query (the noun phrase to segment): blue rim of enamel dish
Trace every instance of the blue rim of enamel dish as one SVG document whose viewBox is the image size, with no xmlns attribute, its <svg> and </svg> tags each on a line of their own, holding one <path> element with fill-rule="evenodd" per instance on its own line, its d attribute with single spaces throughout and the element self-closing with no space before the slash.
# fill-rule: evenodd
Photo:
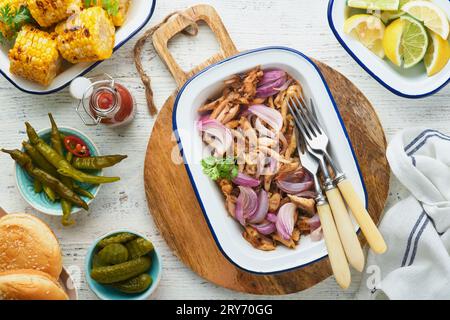
<svg viewBox="0 0 450 320">
<path fill-rule="evenodd" d="M 28 90 L 23 88 L 7 75 L 4 71 L 0 69 L 0 73 L 14 86 L 21 91 L 28 94 L 37 95 L 47 95 L 55 93 L 67 87 L 75 78 L 83 76 L 95 68 L 105 60 L 103 60 L 94 63 L 73 78 L 62 85 L 54 89 L 45 91 L 38 91 Z M 156 5 L 156 0 L 154 0 L 148 16 L 142 24 L 125 39 L 121 42 L 115 45 L 113 51 L 115 52 L 119 49 L 139 32 L 150 20 L 153 15 Z"/>
<path fill-rule="evenodd" d="M 188 163 L 183 151 L 183 147 L 178 132 L 176 117 L 179 100 L 185 90 L 192 81 L 211 69 L 230 61 L 240 57 L 258 52 L 273 50 L 277 50 L 286 51 L 297 55 L 311 64 L 319 75 L 322 80 L 338 118 L 352 153 L 353 158 L 356 165 L 365 196 L 365 206 L 367 209 L 368 201 L 368 195 L 357 158 L 339 110 L 328 86 L 320 70 L 314 62 L 301 52 L 291 48 L 280 46 L 269 46 L 243 52 L 214 64 L 204 69 L 189 79 L 180 90 L 176 98 L 173 109 L 172 120 L 173 131 L 176 137 L 178 147 L 183 158 L 185 167 L 195 194 L 202 210 L 202 212 L 217 246 L 226 259 L 241 270 L 254 274 L 263 275 L 272 275 L 291 271 L 302 268 L 315 263 L 327 257 L 328 254 L 310 262 L 297 266 L 283 270 L 268 272 L 260 272 L 246 269 L 238 264 L 227 255 L 221 246 L 208 217 L 201 198 L 195 183 Z"/>
<path fill-rule="evenodd" d="M 418 99 L 427 97 L 436 93 L 443 89 L 450 81 L 450 77 L 442 85 L 435 89 L 427 93 L 422 94 L 418 95 L 410 95 L 397 90 L 393 88 L 386 83 L 379 77 L 367 66 L 363 63 L 353 51 L 349 48 L 344 40 L 340 36 L 335 27 L 332 15 L 335 0 L 330 0 L 328 7 L 328 22 L 331 29 L 336 38 L 341 45 L 354 60 L 371 76 L 383 86 L 390 91 L 395 94 L 401 97 L 411 99 Z"/>
</svg>

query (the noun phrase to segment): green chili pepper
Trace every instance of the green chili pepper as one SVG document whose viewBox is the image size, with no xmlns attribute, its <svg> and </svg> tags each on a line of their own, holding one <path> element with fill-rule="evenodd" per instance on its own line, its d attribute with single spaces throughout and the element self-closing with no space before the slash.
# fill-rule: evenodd
<svg viewBox="0 0 450 320">
<path fill-rule="evenodd" d="M 35 193 L 41 193 L 43 189 L 42 183 L 39 181 L 35 179 L 34 182 L 34 189 Z"/>
<path fill-rule="evenodd" d="M 43 185 L 47 185 L 63 198 L 78 206 L 88 210 L 88 205 L 78 195 L 56 178 L 42 170 L 38 168 L 33 166 L 32 160 L 27 154 L 22 152 L 19 150 L 8 150 L 2 149 L 2 153 L 3 152 L 8 154 L 34 178 L 40 181 Z"/>
<path fill-rule="evenodd" d="M 26 124 L 28 137 L 29 137 L 30 141 L 47 161 L 48 161 L 56 168 L 58 173 L 64 176 L 67 176 L 77 181 L 87 183 L 93 184 L 112 183 L 121 179 L 117 177 L 107 177 L 95 176 L 87 174 L 76 169 L 62 156 L 41 139 L 39 137 L 36 132 L 31 125 L 27 122 Z"/>
<path fill-rule="evenodd" d="M 24 141 L 22 144 L 26 152 L 30 157 L 35 165 L 36 166 L 45 171 L 53 176 L 57 176 L 57 172 L 55 168 L 44 158 L 34 146 L 29 143 Z"/>
<path fill-rule="evenodd" d="M 94 199 L 94 195 L 90 192 L 84 189 L 79 186 L 74 184 L 73 186 L 73 190 L 79 195 L 84 196 L 90 199 Z"/>
<path fill-rule="evenodd" d="M 52 148 L 61 156 L 64 156 L 63 149 L 61 138 L 58 127 L 51 113 L 48 114 L 51 124 L 51 137 L 50 139 Z M 75 223 L 71 216 L 72 212 L 72 203 L 65 199 L 61 199 L 61 207 L 63 212 L 62 221 L 63 226 L 69 226 Z M 73 182 L 71 178 L 63 176 L 61 176 L 60 179 L 63 184 L 70 189 L 73 190 L 72 186 Z M 69 159 L 66 155 L 66 160 L 70 163 Z"/>
<path fill-rule="evenodd" d="M 78 169 L 91 170 L 97 170 L 114 166 L 118 163 L 127 158 L 127 155 L 109 155 L 107 156 L 88 157 L 82 158 L 75 158 L 72 164 L 74 168 Z"/>
<path fill-rule="evenodd" d="M 57 196 L 51 187 L 50 188 L 47 184 L 43 184 L 43 190 L 44 192 L 52 203 L 56 202 L 57 198 Z"/>
</svg>

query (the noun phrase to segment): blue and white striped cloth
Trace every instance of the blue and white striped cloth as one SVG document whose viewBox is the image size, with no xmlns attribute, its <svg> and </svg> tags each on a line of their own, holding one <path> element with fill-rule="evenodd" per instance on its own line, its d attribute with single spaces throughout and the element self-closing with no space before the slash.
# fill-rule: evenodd
<svg viewBox="0 0 450 320">
<path fill-rule="evenodd" d="M 450 137 L 435 130 L 416 128 L 405 130 L 397 134 L 390 144 L 387 151 L 387 157 L 394 174 L 409 192 L 409 195 L 386 212 L 380 225 L 380 230 L 386 239 L 388 250 L 384 255 L 376 255 L 369 251 L 366 269 L 357 298 L 362 299 L 377 299 L 382 297 L 392 299 L 450 299 Z"/>
</svg>

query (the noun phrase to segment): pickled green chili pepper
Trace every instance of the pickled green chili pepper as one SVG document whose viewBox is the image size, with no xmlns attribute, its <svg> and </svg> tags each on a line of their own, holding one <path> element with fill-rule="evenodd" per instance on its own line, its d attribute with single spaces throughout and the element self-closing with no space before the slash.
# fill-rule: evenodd
<svg viewBox="0 0 450 320">
<path fill-rule="evenodd" d="M 90 192 L 84 189 L 77 185 L 73 184 L 73 190 L 79 195 L 86 197 L 90 199 L 94 199 L 94 195 Z"/>
<path fill-rule="evenodd" d="M 26 152 L 30 157 L 35 165 L 53 176 L 57 177 L 57 172 L 55 168 L 44 158 L 34 146 L 29 143 L 24 141 L 22 144 Z"/>
<path fill-rule="evenodd" d="M 93 157 L 75 158 L 72 164 L 74 168 L 84 170 L 99 170 L 105 168 L 111 167 L 119 163 L 123 160 L 127 158 L 127 155 L 110 155 L 106 156 L 99 156 Z"/>
<path fill-rule="evenodd" d="M 51 113 L 48 114 L 51 124 L 51 137 L 50 139 L 52 148 L 61 156 L 64 156 L 62 143 L 58 127 Z M 63 212 L 62 221 L 62 226 L 70 226 L 75 223 L 71 216 L 72 212 L 72 203 L 65 199 L 61 199 L 61 207 Z M 62 176 L 61 175 L 60 179 L 63 184 L 70 189 L 73 190 L 72 186 L 73 184 L 72 179 L 68 177 Z M 66 155 L 66 161 L 68 158 Z"/>
<path fill-rule="evenodd" d="M 112 183 L 121 179 L 117 177 L 107 177 L 95 176 L 87 174 L 76 169 L 62 156 L 41 139 L 31 125 L 27 122 L 26 124 L 28 137 L 29 137 L 30 141 L 47 161 L 48 161 L 56 168 L 58 173 L 64 176 L 67 176 L 77 181 L 87 183 L 93 184 Z"/>
<path fill-rule="evenodd" d="M 25 169 L 27 173 L 34 178 L 40 181 L 43 185 L 47 185 L 63 198 L 78 206 L 88 210 L 88 205 L 79 196 L 60 181 L 56 178 L 42 170 L 38 168 L 33 165 L 32 160 L 27 154 L 18 150 L 8 150 L 2 149 L 2 152 L 9 154 L 19 165 Z"/>
<path fill-rule="evenodd" d="M 44 193 L 46 194 L 50 201 L 54 203 L 57 199 L 57 195 L 55 193 L 53 189 L 46 184 L 43 184 L 42 188 L 43 188 Z"/>
<path fill-rule="evenodd" d="M 35 193 L 41 193 L 43 189 L 42 183 L 39 181 L 35 179 L 33 183 L 34 183 L 34 189 Z"/>
</svg>

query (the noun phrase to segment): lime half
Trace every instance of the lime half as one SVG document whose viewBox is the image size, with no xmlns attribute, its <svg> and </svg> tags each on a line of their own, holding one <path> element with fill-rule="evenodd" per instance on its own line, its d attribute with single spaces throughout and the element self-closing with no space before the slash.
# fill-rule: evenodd
<svg viewBox="0 0 450 320">
<path fill-rule="evenodd" d="M 399 9 L 400 1 L 401 0 L 348 0 L 347 5 L 350 7 L 363 9 L 378 10 L 389 10 L 393 11 Z"/>
<path fill-rule="evenodd" d="M 404 68 L 410 68 L 414 66 L 420 62 L 424 57 L 427 51 L 429 39 L 425 28 L 422 23 L 415 19 L 409 16 L 405 15 L 400 18 L 404 23 L 404 28 L 401 43 L 401 48 L 400 48 L 404 63 Z"/>
</svg>

